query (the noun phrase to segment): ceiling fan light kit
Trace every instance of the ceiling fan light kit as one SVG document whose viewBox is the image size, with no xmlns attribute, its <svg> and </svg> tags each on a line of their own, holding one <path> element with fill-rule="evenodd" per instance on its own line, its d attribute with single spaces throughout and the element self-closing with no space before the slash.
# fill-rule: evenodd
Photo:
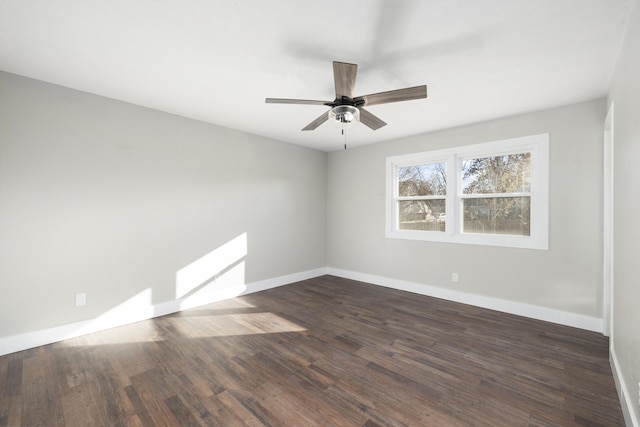
<svg viewBox="0 0 640 427">
<path fill-rule="evenodd" d="M 274 98 L 266 98 L 265 103 L 321 105 L 331 107 L 328 113 L 324 113 L 301 130 L 306 131 L 313 130 L 331 118 L 340 124 L 347 125 L 354 121 L 359 121 L 371 129 L 376 130 L 386 125 L 384 121 L 363 108 L 365 106 L 427 98 L 427 89 L 426 85 L 412 87 L 356 97 L 352 96 L 357 72 L 357 64 L 346 63 L 334 61 L 333 64 L 335 91 L 336 98 L 332 101 Z"/>
<path fill-rule="evenodd" d="M 352 121 L 360 121 L 360 110 L 356 107 L 349 105 L 340 105 L 332 108 L 328 113 L 330 119 L 334 119 L 338 123 L 344 125 L 348 125 L 352 123 Z"/>
</svg>

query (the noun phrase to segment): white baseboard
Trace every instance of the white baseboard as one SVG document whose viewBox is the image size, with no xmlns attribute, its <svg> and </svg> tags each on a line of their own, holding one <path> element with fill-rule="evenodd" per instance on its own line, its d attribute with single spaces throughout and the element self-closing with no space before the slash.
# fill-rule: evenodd
<svg viewBox="0 0 640 427">
<path fill-rule="evenodd" d="M 634 411 L 634 408 L 630 393 L 623 376 L 619 369 L 619 364 L 615 350 L 612 346 L 610 349 L 610 363 L 621 406 L 625 421 L 626 426 L 636 427 L 640 426 L 640 422 Z"/>
<path fill-rule="evenodd" d="M 328 274 L 391 288 L 439 298 L 565 325 L 598 332 L 602 332 L 602 319 L 504 300 L 470 294 L 449 289 L 380 276 L 327 267 L 287 275 L 239 286 L 232 286 L 204 294 L 198 294 L 185 298 L 152 305 L 142 306 L 138 304 L 126 305 L 97 318 L 27 333 L 0 338 L 0 356 L 116 327 L 173 313 L 227 299 L 260 291 Z"/>
<path fill-rule="evenodd" d="M 126 303 L 97 318 L 36 331 L 0 338 L 0 356 L 104 330 L 161 316 L 239 296 L 253 293 L 328 274 L 326 268 L 319 268 L 242 285 L 230 286 L 211 292 L 193 295 L 186 298 L 150 305 L 138 304 L 133 300 L 130 304 Z M 145 299 L 145 294 L 140 294 L 141 300 Z"/>
<path fill-rule="evenodd" d="M 545 321 L 602 333 L 603 329 L 603 321 L 599 318 L 556 310 L 548 308 L 494 298 L 476 295 L 445 288 L 375 275 L 327 267 L 327 274 L 349 279 L 361 281 L 377 285 L 457 302 Z"/>
</svg>

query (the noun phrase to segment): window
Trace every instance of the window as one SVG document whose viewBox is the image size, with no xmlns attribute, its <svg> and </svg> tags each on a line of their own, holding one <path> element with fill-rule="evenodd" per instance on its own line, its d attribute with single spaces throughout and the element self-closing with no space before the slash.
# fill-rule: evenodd
<svg viewBox="0 0 640 427">
<path fill-rule="evenodd" d="M 444 218 L 446 210 L 446 163 L 442 162 L 402 166 L 397 169 L 399 226 L 400 229 L 419 230 L 444 231 L 444 224 L 439 218 Z"/>
<path fill-rule="evenodd" d="M 542 249 L 548 249 L 548 135 L 544 134 L 501 141 L 387 158 L 387 237 L 460 243 Z"/>
<path fill-rule="evenodd" d="M 531 152 L 521 152 L 517 153 L 487 157 L 461 159 L 462 194 L 461 192 L 462 231 L 468 233 L 504 234 L 530 236 L 530 218 L 531 196 L 530 190 L 531 174 L 530 168 Z"/>
</svg>

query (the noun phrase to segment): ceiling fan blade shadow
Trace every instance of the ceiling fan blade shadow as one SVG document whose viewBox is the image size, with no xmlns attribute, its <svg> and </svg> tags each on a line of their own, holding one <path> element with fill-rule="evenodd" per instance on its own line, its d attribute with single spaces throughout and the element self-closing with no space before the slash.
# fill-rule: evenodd
<svg viewBox="0 0 640 427">
<path fill-rule="evenodd" d="M 390 103 L 425 98 L 427 97 L 427 89 L 426 85 L 422 85 L 413 87 L 383 92 L 361 96 L 354 99 L 355 104 L 363 103 L 362 105 L 366 106 Z"/>
<path fill-rule="evenodd" d="M 308 131 L 316 129 L 319 126 L 328 120 L 329 116 L 328 111 L 327 111 L 310 123 L 304 128 L 303 127 L 302 131 Z"/>
<path fill-rule="evenodd" d="M 360 122 L 364 124 L 370 128 L 374 131 L 386 125 L 386 123 L 382 120 L 368 111 L 363 108 L 359 108 L 360 114 Z"/>
<path fill-rule="evenodd" d="M 370 43 L 370 51 L 368 56 L 371 58 L 378 58 L 386 52 L 393 51 L 406 33 L 406 26 L 413 16 L 420 16 L 417 7 L 421 4 L 412 0 L 395 0 L 390 2 L 380 2 L 374 26 L 369 32 L 372 36 Z M 361 61 L 360 65 L 365 64 Z"/>
<path fill-rule="evenodd" d="M 265 101 L 266 103 L 283 104 L 298 104 L 319 105 L 330 105 L 331 101 L 310 100 L 298 99 L 271 98 L 266 98 Z"/>
<path fill-rule="evenodd" d="M 353 64 L 335 61 L 333 61 L 334 78 L 335 84 L 336 100 L 345 97 L 352 99 L 353 97 L 353 92 L 355 85 L 357 70 L 357 64 Z"/>
</svg>

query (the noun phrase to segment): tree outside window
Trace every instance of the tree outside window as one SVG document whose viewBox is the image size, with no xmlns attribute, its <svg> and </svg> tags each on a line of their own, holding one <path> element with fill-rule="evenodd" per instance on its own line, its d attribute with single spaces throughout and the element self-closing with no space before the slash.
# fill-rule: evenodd
<svg viewBox="0 0 640 427">
<path fill-rule="evenodd" d="M 508 234 L 530 236 L 531 182 L 531 152 L 513 154 L 462 160 L 462 192 L 463 232 L 475 233 Z"/>
<path fill-rule="evenodd" d="M 398 201 L 399 225 L 401 229 L 439 231 L 445 231 L 446 205 L 446 163 L 431 163 L 425 164 L 405 166 L 398 169 Z"/>
</svg>

